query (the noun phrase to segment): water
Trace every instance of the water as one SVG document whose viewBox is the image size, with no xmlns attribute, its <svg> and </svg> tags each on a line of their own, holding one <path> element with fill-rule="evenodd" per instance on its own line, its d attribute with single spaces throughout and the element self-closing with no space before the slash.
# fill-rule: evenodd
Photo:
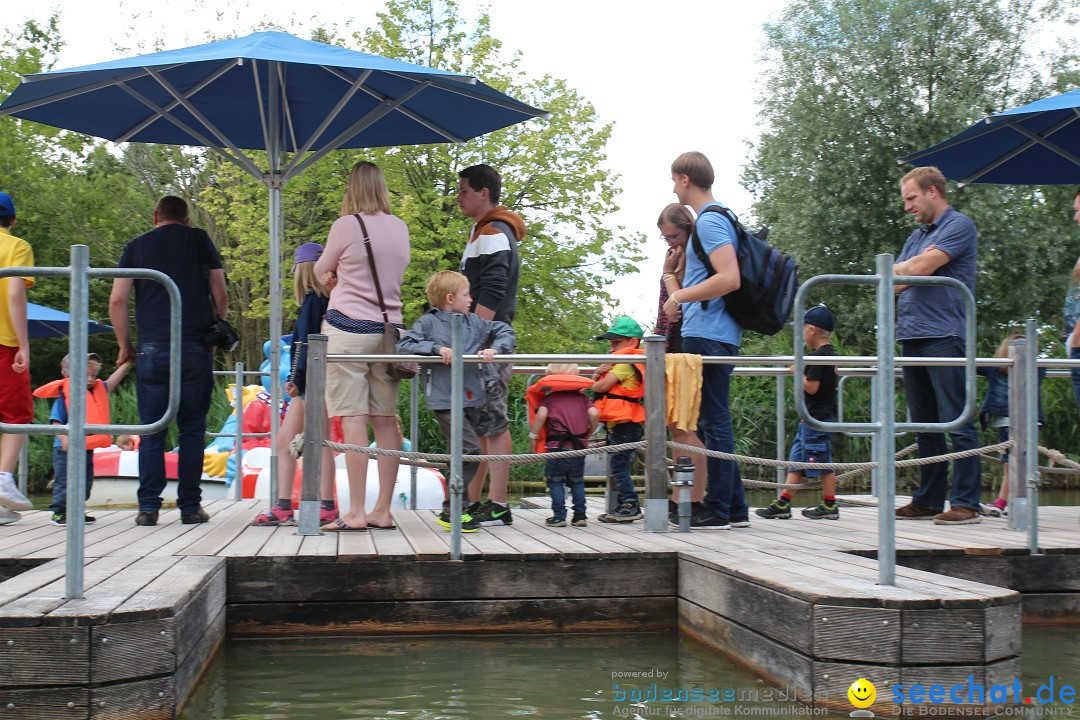
<svg viewBox="0 0 1080 720">
<path fill-rule="evenodd" d="M 771 717 L 822 717 L 838 720 L 848 714 L 819 712 L 811 715 L 781 696 L 786 690 L 773 689 L 723 655 L 683 635 L 642 635 L 328 638 L 285 640 L 229 640 L 218 653 L 181 717 L 190 720 L 374 720 L 449 720 L 530 717 L 559 720 L 672 717 L 721 717 L 740 707 L 765 708 Z M 1080 626 L 1029 626 L 1024 631 L 1024 689 L 1033 691 L 1053 675 L 1057 684 L 1080 685 Z M 725 702 L 634 702 L 634 687 L 648 689 L 654 682 L 662 690 L 726 694 L 735 699 Z M 623 679 L 616 673 L 653 672 L 653 677 Z"/>
</svg>

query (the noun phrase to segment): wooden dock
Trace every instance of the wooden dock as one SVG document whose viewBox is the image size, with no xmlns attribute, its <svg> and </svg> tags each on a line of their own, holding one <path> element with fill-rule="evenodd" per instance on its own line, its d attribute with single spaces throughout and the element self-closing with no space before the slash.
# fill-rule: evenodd
<svg viewBox="0 0 1080 720">
<path fill-rule="evenodd" d="M 86 528 L 85 599 L 63 600 L 64 529 L 50 525 L 48 512 L 36 511 L 0 531 L 0 706 L 34 718 L 173 717 L 190 692 L 203 666 L 225 634 L 240 636 L 344 634 L 684 631 L 728 652 L 775 683 L 807 690 L 848 711 L 846 687 L 862 675 L 881 687 L 901 682 L 1004 682 L 1020 675 L 1020 614 L 1044 620 L 1074 619 L 1080 592 L 1080 527 L 1077 507 L 1040 508 L 1041 556 L 1028 556 L 1025 536 L 995 518 L 973 526 L 938 526 L 925 522 L 897 522 L 897 586 L 876 585 L 876 508 L 844 507 L 839 521 L 756 520 L 750 528 L 719 531 L 644 533 L 641 522 L 548 529 L 546 497 L 514 509 L 514 525 L 487 528 L 462 536 L 463 563 L 449 562 L 449 538 L 430 511 L 396 511 L 397 529 L 300 537 L 294 527 L 250 527 L 261 503 L 219 501 L 206 506 L 213 518 L 205 525 L 181 525 L 177 510 L 164 511 L 157 527 L 136 527 L 132 510 L 96 511 L 97 523 Z M 602 499 L 589 499 L 591 519 L 601 511 Z"/>
</svg>

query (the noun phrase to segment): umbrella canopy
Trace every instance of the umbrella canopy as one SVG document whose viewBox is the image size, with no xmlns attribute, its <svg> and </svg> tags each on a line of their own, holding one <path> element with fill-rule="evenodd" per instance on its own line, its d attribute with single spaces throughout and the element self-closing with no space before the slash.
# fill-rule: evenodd
<svg viewBox="0 0 1080 720">
<path fill-rule="evenodd" d="M 27 302 L 27 313 L 28 337 L 35 338 L 64 337 L 69 334 L 70 315 L 65 312 L 44 306 Z M 113 327 L 91 320 L 87 320 L 87 334 L 94 334 L 112 332 Z"/>
<path fill-rule="evenodd" d="M 1080 90 L 1074 90 L 1067 93 L 1039 100 L 1024 106 L 992 115 L 954 136 L 933 146 L 900 158 L 899 162 L 922 166 L 936 166 L 948 177 L 961 183 L 1028 184 L 1058 185 L 1080 183 Z"/>
</svg>

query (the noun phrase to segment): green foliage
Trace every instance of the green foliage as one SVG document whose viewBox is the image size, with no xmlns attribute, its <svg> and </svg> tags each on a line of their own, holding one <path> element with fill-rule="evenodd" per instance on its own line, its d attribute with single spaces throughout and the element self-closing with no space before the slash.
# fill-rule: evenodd
<svg viewBox="0 0 1080 720">
<path fill-rule="evenodd" d="M 895 158 L 948 137 L 984 115 L 1028 101 L 1055 90 L 1046 73 L 1076 79 L 1077 57 L 1068 47 L 1047 50 L 1050 61 L 1039 65 L 1031 39 L 1050 24 L 1070 19 L 1076 1 L 986 0 L 793 0 L 777 22 L 766 24 L 767 60 L 772 68 L 761 98 L 761 116 L 768 119 L 743 179 L 756 197 L 755 214 L 774 229 L 774 238 L 798 259 L 803 277 L 826 273 L 871 274 L 877 253 L 897 253 L 914 226 L 902 211 L 897 183 L 907 168 L 897 168 Z M 1070 222 L 1071 192 L 1060 188 L 970 186 L 951 192 L 951 202 L 974 219 L 981 233 L 977 303 L 980 336 L 988 348 L 999 342 L 1002 324 L 1034 315 L 1049 323 L 1060 317 L 1061 300 L 1075 253 L 1064 240 L 1077 232 Z M 829 305 L 838 315 L 838 329 L 859 352 L 873 351 L 874 302 L 866 290 L 829 289 Z"/>
</svg>

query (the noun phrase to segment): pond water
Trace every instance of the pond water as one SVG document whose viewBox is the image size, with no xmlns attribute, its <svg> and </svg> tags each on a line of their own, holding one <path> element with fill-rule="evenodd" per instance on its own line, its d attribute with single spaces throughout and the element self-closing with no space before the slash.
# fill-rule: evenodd
<svg viewBox="0 0 1080 720">
<path fill-rule="evenodd" d="M 452 720 L 527 717 L 561 720 L 614 718 L 713 717 L 756 714 L 781 718 L 824 717 L 836 720 L 848 714 L 816 712 L 787 698 L 794 692 L 806 696 L 805 688 L 773 689 L 720 653 L 683 635 L 630 635 L 479 636 L 333 638 L 282 640 L 229 640 L 216 656 L 181 717 L 190 720 L 360 720 Z M 1023 689 L 1033 692 L 1053 675 L 1057 684 L 1080 685 L 1080 626 L 1025 626 Z M 655 684 L 659 692 L 684 690 L 735 698 L 729 701 L 671 702 L 642 702 L 635 694 Z M 652 673 L 652 677 L 625 677 L 629 673 Z"/>
</svg>

